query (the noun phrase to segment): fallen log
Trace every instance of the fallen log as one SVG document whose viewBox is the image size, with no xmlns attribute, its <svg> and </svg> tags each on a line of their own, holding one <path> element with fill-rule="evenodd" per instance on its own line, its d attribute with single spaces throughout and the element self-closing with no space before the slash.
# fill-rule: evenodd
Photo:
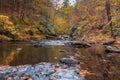
<svg viewBox="0 0 120 80">
<path fill-rule="evenodd" d="M 46 35 L 46 39 L 50 39 L 53 40 L 60 39 L 56 36 L 58 35 Z"/>
<path fill-rule="evenodd" d="M 71 44 L 73 47 L 82 48 L 80 47 L 88 48 L 86 47 L 91 47 L 91 44 L 89 42 L 79 41 L 77 42 L 71 42 Z"/>
<path fill-rule="evenodd" d="M 113 40 L 111 41 L 102 43 L 104 44 L 102 45 L 111 45 L 115 43 L 117 41 Z"/>
</svg>

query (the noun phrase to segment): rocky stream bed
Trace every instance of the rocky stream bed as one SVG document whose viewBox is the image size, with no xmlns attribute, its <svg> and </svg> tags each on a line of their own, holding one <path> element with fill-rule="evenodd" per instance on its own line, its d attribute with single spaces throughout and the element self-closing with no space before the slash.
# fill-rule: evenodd
<svg viewBox="0 0 120 80">
<path fill-rule="evenodd" d="M 0 80 L 84 80 L 83 76 L 80 73 L 80 68 L 75 66 L 70 66 L 65 64 L 55 63 L 38 63 L 40 64 L 30 65 L 16 66 L 16 67 L 14 66 L 0 67 Z"/>
</svg>

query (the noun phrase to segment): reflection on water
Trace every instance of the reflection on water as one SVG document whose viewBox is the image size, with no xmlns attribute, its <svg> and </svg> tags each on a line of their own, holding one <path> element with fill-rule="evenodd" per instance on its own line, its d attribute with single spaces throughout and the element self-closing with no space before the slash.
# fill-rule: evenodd
<svg viewBox="0 0 120 80">
<path fill-rule="evenodd" d="M 85 49 L 84 48 L 81 52 L 81 49 L 77 49 L 80 51 L 78 51 L 80 55 L 80 57 L 79 57 L 81 61 L 81 68 L 90 72 L 92 74 L 87 74 L 86 76 L 87 80 L 120 80 L 120 54 L 113 53 L 109 54 L 111 53 L 106 53 L 104 47 L 97 45 L 98 46 L 93 46 L 89 48 Z"/>
<path fill-rule="evenodd" d="M 58 60 L 62 57 L 66 56 L 67 55 L 58 51 L 62 50 L 69 50 L 69 48 L 68 47 L 56 46 L 46 46 L 37 48 L 33 47 L 33 45 L 28 43 L 22 42 L 19 42 L 15 43 L 0 43 L 0 65 L 20 65 L 29 64 L 33 64 L 41 62 L 54 62 Z"/>
</svg>

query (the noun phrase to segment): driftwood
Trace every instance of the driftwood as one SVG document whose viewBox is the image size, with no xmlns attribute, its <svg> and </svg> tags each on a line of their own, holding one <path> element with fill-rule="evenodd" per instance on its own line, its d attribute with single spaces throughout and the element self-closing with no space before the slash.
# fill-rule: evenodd
<svg viewBox="0 0 120 80">
<path fill-rule="evenodd" d="M 84 47 L 84 48 L 91 47 L 91 44 L 88 42 L 83 41 L 80 41 L 76 42 L 71 42 L 71 44 L 74 48 L 75 47 L 79 48 Z"/>
<path fill-rule="evenodd" d="M 104 44 L 102 45 L 111 45 L 115 43 L 117 41 L 113 40 L 111 41 L 102 43 Z"/>
<path fill-rule="evenodd" d="M 53 40 L 60 39 L 56 36 L 58 35 L 46 35 L 46 39 L 50 39 Z"/>
</svg>

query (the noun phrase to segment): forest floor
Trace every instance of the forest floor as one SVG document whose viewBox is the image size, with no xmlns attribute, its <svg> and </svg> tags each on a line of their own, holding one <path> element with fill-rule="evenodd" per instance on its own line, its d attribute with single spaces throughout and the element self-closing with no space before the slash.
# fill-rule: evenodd
<svg viewBox="0 0 120 80">
<path fill-rule="evenodd" d="M 91 30 L 87 35 L 87 36 L 86 40 L 92 42 L 96 42 L 103 43 L 111 41 L 113 41 L 114 40 L 116 44 L 117 42 L 119 45 L 120 42 L 120 36 L 119 36 L 112 38 L 110 35 L 106 34 L 102 34 L 102 30 Z"/>
</svg>

